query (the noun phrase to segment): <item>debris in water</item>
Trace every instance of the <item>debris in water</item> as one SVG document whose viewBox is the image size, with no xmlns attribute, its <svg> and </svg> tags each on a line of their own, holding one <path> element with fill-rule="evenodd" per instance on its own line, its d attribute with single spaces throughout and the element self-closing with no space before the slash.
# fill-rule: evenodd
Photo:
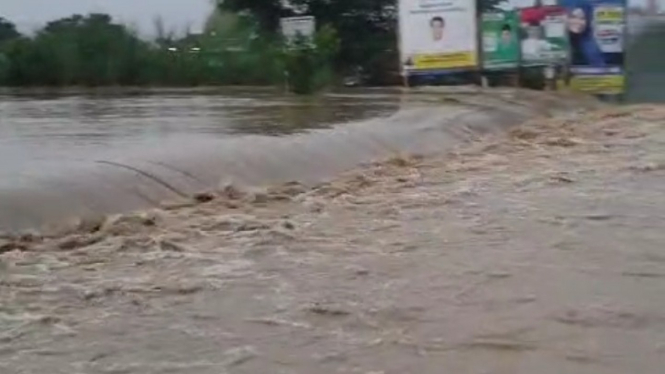
<svg viewBox="0 0 665 374">
<path fill-rule="evenodd" d="M 247 193 L 233 184 L 234 183 L 227 183 L 221 187 L 221 196 L 230 200 L 240 200 L 246 197 Z"/>
<path fill-rule="evenodd" d="M 224 367 L 233 367 L 241 365 L 257 357 L 258 353 L 254 347 L 250 346 L 241 347 L 230 349 L 223 353 L 226 359 L 225 359 Z"/>
<path fill-rule="evenodd" d="M 310 312 L 319 315 L 333 317 L 338 317 L 347 316 L 351 314 L 351 313 L 338 307 L 322 305 L 321 303 L 315 303 L 306 309 Z"/>
<path fill-rule="evenodd" d="M 212 201 L 216 198 L 215 194 L 214 194 L 210 192 L 202 192 L 194 195 L 193 198 L 197 203 L 207 203 Z"/>
<path fill-rule="evenodd" d="M 61 240 L 57 242 L 56 247 L 62 250 L 72 250 L 89 246 L 98 243 L 104 239 L 104 235 L 92 234 L 85 234 L 81 235 L 72 235 Z"/>
<path fill-rule="evenodd" d="M 142 212 L 133 214 L 110 216 L 101 228 L 100 232 L 110 235 L 120 236 L 140 232 L 148 228 L 155 227 L 160 219 L 158 212 Z"/>
</svg>

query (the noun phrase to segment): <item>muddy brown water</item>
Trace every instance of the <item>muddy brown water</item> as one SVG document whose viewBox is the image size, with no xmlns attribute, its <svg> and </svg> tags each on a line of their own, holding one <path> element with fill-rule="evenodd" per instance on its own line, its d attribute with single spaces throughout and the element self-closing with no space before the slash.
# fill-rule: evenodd
<svg viewBox="0 0 665 374">
<path fill-rule="evenodd" d="M 410 92 L 377 90 L 331 93 L 309 100 L 256 90 L 253 99 L 244 91 L 223 95 L 218 92 L 155 93 L 151 96 L 139 93 L 130 99 L 122 95 L 118 98 L 107 92 L 83 99 L 77 96 L 57 99 L 51 106 L 18 99 L 9 102 L 17 108 L 27 104 L 21 115 L 8 115 L 11 132 L 23 133 L 6 147 L 5 185 L 0 184 L 0 231 L 24 231 L 52 224 L 157 206 L 166 201 L 182 198 L 203 190 L 215 189 L 224 184 L 263 186 L 295 180 L 305 183 L 317 183 L 360 164 L 404 152 L 432 153 L 443 152 L 483 134 L 498 132 L 535 116 L 574 112 L 598 104 L 576 96 L 506 89 L 485 91 L 470 86 Z M 83 113 L 108 113 L 94 131 L 89 121 L 70 119 L 78 111 L 66 102 L 79 103 Z M 18 125 L 21 118 L 37 116 L 23 126 Z M 24 158 L 11 156 L 12 149 Z M 33 149 L 29 152 L 17 152 L 21 148 Z M 239 116 L 234 123 L 233 113 Z"/>
<path fill-rule="evenodd" d="M 532 121 L 505 134 L 490 134 L 467 143 L 451 152 L 424 158 L 402 156 L 351 171 L 314 188 L 290 184 L 266 192 L 236 191 L 204 204 L 132 214 L 108 222 L 97 232 L 80 232 L 50 240 L 26 238 L 19 243 L 2 243 L 5 252 L 0 255 L 0 372 L 11 374 L 71 373 L 112 374 L 265 374 L 355 373 L 364 374 L 439 374 L 443 373 L 496 374 L 661 374 L 665 365 L 665 235 L 665 110 L 661 107 L 632 107 Z"/>
</svg>

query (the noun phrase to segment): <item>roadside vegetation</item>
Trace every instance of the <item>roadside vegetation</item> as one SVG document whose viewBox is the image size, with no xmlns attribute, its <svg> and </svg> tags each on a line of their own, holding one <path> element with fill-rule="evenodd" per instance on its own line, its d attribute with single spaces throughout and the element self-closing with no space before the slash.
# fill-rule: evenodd
<svg viewBox="0 0 665 374">
<path fill-rule="evenodd" d="M 187 34 L 177 37 L 172 33 L 164 33 L 149 41 L 139 38 L 136 32 L 124 25 L 114 22 L 109 15 L 93 14 L 87 16 L 75 15 L 71 17 L 51 22 L 30 37 L 14 33 L 12 26 L 4 26 L 0 41 L 0 85 L 11 86 L 88 86 L 133 85 L 180 86 L 235 84 L 267 85 L 280 83 L 283 79 L 280 41 L 251 37 L 251 24 L 241 21 L 233 31 L 233 37 L 219 36 L 212 32 L 200 35 Z"/>
<path fill-rule="evenodd" d="M 213 85 L 285 85 L 300 93 L 313 91 L 335 83 L 341 77 L 361 71 L 367 72 L 371 84 L 391 83 L 396 77 L 396 16 L 393 1 L 384 0 L 338 1 L 292 1 L 289 8 L 277 0 L 240 1 L 226 0 L 218 2 L 202 34 L 168 32 L 160 22 L 155 22 L 156 36 L 151 40 L 142 39 L 132 28 L 114 21 L 110 16 L 103 14 L 77 15 L 52 21 L 32 35 L 21 35 L 11 21 L 0 18 L 0 86 L 98 86 L 121 85 L 180 86 Z M 316 17 L 318 30 L 314 44 L 298 41 L 288 49 L 279 33 L 279 17 L 296 15 L 298 10 Z"/>
<path fill-rule="evenodd" d="M 85 86 L 179 86 L 244 85 L 283 85 L 298 93 L 308 93 L 333 84 L 337 75 L 334 59 L 339 50 L 339 40 L 336 30 L 331 25 L 323 25 L 316 34 L 312 43 L 303 39 L 287 45 L 278 33 L 263 32 L 254 15 L 239 16 L 230 13 L 223 16 L 215 15 L 210 19 L 204 33 L 198 34 L 185 33 L 181 35 L 165 30 L 161 22 L 155 21 L 156 37 L 152 40 L 143 39 L 130 27 L 116 22 L 106 14 L 75 15 L 48 23 L 33 35 L 21 35 L 10 21 L 0 18 L 0 86 L 23 87 L 27 86 L 52 87 Z"/>
</svg>

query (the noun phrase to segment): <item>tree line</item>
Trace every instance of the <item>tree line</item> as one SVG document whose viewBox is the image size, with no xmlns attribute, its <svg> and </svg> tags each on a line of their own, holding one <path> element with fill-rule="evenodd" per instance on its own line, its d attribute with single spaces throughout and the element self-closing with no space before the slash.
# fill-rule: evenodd
<svg viewBox="0 0 665 374">
<path fill-rule="evenodd" d="M 154 40 L 144 40 L 133 30 L 125 25 L 115 22 L 107 14 L 91 14 L 86 16 L 76 15 L 51 22 L 31 36 L 21 35 L 9 20 L 0 19 L 0 85 L 19 86 L 79 86 L 128 85 L 159 85 L 178 86 L 228 84 L 274 84 L 283 75 L 282 68 L 276 63 L 280 48 L 266 40 L 250 37 L 252 24 L 240 25 L 234 30 L 234 38 L 219 39 L 217 35 L 184 35 L 178 38 L 171 35 L 160 35 Z"/>
<path fill-rule="evenodd" d="M 318 25 L 327 25 L 335 29 L 338 35 L 340 47 L 334 58 L 335 71 L 347 73 L 358 67 L 369 74 L 370 83 L 393 82 L 398 69 L 397 28 L 397 0 L 291 0 L 287 1 L 279 0 L 216 0 L 219 10 L 252 14 L 257 21 L 262 33 L 268 35 L 278 32 L 280 18 L 302 14 L 314 16 Z M 505 0 L 475 0 L 480 13 L 495 8 Z"/>
<path fill-rule="evenodd" d="M 179 36 L 165 31 L 160 23 L 156 23 L 157 35 L 153 40 L 144 40 L 131 28 L 115 21 L 107 14 L 75 15 L 50 22 L 31 36 L 21 35 L 11 21 L 0 18 L 0 86 L 95 86 L 126 85 L 131 86 L 264 85 L 287 84 L 299 91 L 308 91 L 331 82 L 346 66 L 339 64 L 339 34 L 333 26 L 322 24 L 315 36 L 315 44 L 298 43 L 297 48 L 285 48 L 285 42 L 277 31 L 269 28 L 264 24 L 260 13 L 234 12 L 222 7 L 217 11 L 228 15 L 217 22 L 210 22 L 202 34 L 187 34 Z"/>
</svg>

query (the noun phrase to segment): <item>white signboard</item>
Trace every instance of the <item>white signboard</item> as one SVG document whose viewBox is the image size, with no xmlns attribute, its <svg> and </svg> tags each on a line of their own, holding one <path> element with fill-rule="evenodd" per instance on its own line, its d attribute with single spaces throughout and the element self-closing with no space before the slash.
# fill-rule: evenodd
<svg viewBox="0 0 665 374">
<path fill-rule="evenodd" d="M 406 71 L 474 69 L 477 65 L 477 52 L 476 2 L 469 0 L 399 0 L 399 16 L 400 48 L 402 63 Z"/>
<path fill-rule="evenodd" d="M 316 27 L 315 22 L 315 17 L 311 16 L 302 16 L 300 17 L 291 17 L 283 18 L 280 20 L 282 35 L 289 41 L 293 41 L 299 35 L 306 38 L 311 39 L 314 35 Z"/>
</svg>

